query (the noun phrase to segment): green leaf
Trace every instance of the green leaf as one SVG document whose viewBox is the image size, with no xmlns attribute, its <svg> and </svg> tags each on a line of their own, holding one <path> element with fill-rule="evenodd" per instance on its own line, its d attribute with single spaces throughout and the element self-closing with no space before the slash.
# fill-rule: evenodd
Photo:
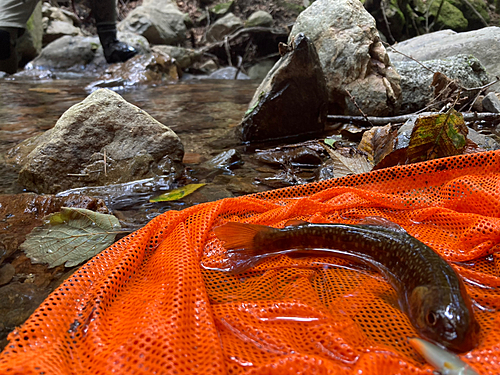
<svg viewBox="0 0 500 375">
<path fill-rule="evenodd" d="M 79 264 L 91 258 L 112 244 L 117 233 L 119 233 L 121 228 L 119 221 L 115 216 L 98 213 L 87 209 L 62 207 L 60 212 L 47 216 L 43 225 L 34 228 L 25 241 L 20 247 L 34 263 L 48 263 L 49 267 L 54 267 L 65 263 L 65 267 L 71 267 Z"/>
<path fill-rule="evenodd" d="M 175 189 L 154 198 L 150 199 L 150 203 L 151 202 L 172 201 L 179 200 L 187 196 L 206 184 L 204 183 L 199 184 L 189 184 L 181 188 Z"/>
<path fill-rule="evenodd" d="M 408 147 L 407 163 L 411 163 L 460 154 L 464 151 L 467 141 L 468 130 L 460 113 L 453 110 L 448 113 L 423 117 L 416 120 Z"/>
</svg>

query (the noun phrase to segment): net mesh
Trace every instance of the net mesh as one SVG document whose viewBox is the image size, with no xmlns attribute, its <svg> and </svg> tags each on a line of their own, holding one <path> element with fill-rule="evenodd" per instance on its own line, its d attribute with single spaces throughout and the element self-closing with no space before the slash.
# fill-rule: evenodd
<svg viewBox="0 0 500 375">
<path fill-rule="evenodd" d="M 170 211 L 154 219 L 143 228 L 114 244 L 87 263 L 50 295 L 25 323 L 9 335 L 9 343 L 0 357 L 0 374 L 166 374 L 170 373 L 231 374 L 362 374 L 431 374 L 431 369 L 407 342 L 407 338 L 418 336 L 407 318 L 398 307 L 396 293 L 379 274 L 365 267 L 332 257 L 291 258 L 285 255 L 270 258 L 243 274 L 233 275 L 213 269 L 224 267 L 226 260 L 221 243 L 211 229 L 228 221 L 240 221 L 281 227 L 290 219 L 324 222 L 356 223 L 366 216 L 380 216 L 397 223 L 451 262 L 465 280 L 481 328 L 479 347 L 460 356 L 481 374 L 498 374 L 500 370 L 500 214 L 500 152 L 484 152 L 375 171 L 369 173 L 203 204 L 180 211 Z"/>
</svg>

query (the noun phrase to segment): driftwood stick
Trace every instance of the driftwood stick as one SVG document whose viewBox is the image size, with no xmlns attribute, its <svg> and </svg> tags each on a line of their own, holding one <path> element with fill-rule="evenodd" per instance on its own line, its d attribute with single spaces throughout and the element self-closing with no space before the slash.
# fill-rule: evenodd
<svg viewBox="0 0 500 375">
<path fill-rule="evenodd" d="M 331 122 L 336 122 L 347 123 L 352 122 L 361 125 L 369 125 L 369 123 L 376 125 L 385 125 L 389 123 L 401 123 L 416 117 L 421 117 L 440 114 L 436 112 L 424 112 L 417 115 L 415 114 L 411 114 L 389 117 L 380 117 L 370 116 L 366 117 L 360 116 L 331 115 L 327 115 L 327 120 Z M 461 114 L 465 121 L 500 121 L 500 113 L 486 113 L 466 112 Z"/>
</svg>

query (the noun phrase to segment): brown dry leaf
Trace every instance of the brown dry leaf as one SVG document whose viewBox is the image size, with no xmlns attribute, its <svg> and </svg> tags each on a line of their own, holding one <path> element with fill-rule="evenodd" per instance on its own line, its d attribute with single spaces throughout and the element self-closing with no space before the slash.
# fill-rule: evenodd
<svg viewBox="0 0 500 375">
<path fill-rule="evenodd" d="M 334 175 L 335 178 L 342 177 L 348 175 L 355 174 L 359 174 L 371 171 L 374 165 L 368 161 L 365 155 L 364 155 L 358 151 L 351 149 L 335 150 L 325 145 L 324 146 L 330 157 L 333 165 Z"/>
<path fill-rule="evenodd" d="M 360 143 L 358 149 L 366 153 L 369 161 L 376 165 L 394 150 L 394 141 L 397 135 L 397 132 L 392 130 L 391 124 L 384 126 L 379 126 L 371 128 L 364 133 Z"/>
</svg>

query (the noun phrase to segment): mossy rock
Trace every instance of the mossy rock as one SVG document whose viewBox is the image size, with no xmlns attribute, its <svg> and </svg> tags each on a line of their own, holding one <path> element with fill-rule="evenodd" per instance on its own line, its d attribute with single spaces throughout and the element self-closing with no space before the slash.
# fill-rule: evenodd
<svg viewBox="0 0 500 375">
<path fill-rule="evenodd" d="M 468 22 L 468 26 L 467 30 L 475 30 L 486 26 L 477 14 L 471 8 L 468 4 L 461 0 L 447 0 L 461 11 Z M 482 17 L 486 23 L 489 23 L 490 17 L 488 11 L 488 6 L 485 0 L 469 0 L 469 2 L 474 8 Z"/>
<path fill-rule="evenodd" d="M 228 1 L 230 2 L 221 3 L 217 4 L 214 6 L 210 8 L 210 12 L 216 16 L 216 18 L 219 18 L 234 10 L 235 2 L 233 1 Z"/>
<path fill-rule="evenodd" d="M 434 30 L 438 30 L 444 28 L 451 29 L 458 32 L 466 31 L 468 27 L 468 22 L 461 11 L 447 0 L 445 0 L 439 14 L 438 19 L 434 26 Z M 429 16 L 429 25 L 437 14 L 442 0 L 435 0 L 430 3 Z M 429 3 L 425 3 L 421 0 L 416 0 L 415 4 L 417 12 L 425 16 L 427 14 Z"/>
</svg>

